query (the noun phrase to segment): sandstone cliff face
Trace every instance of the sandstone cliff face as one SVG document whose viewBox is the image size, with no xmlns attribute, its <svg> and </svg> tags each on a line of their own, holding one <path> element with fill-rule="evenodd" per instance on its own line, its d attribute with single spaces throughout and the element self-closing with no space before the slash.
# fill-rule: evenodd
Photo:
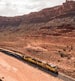
<svg viewBox="0 0 75 81">
<path fill-rule="evenodd" d="M 27 15 L 20 16 L 14 17 L 0 17 L 0 31 L 2 32 L 3 30 L 8 31 L 6 30 L 11 30 L 11 32 L 14 31 L 15 33 L 16 29 L 19 33 L 18 29 L 19 30 L 22 32 L 27 32 L 27 31 L 29 32 L 32 31 L 30 32 L 34 31 L 32 32 L 38 31 L 38 33 L 42 32 L 46 31 L 47 33 L 47 31 L 51 32 L 51 31 L 50 29 L 55 27 L 56 28 L 60 27 L 60 28 L 62 27 L 63 28 L 62 26 L 66 27 L 66 26 L 70 25 L 70 28 L 71 26 L 73 30 L 74 29 L 73 26 L 75 26 L 74 24 L 75 20 L 75 1 L 69 1 L 65 3 L 63 3 L 63 5 L 58 6 L 50 8 L 43 9 L 42 11 L 38 12 L 34 12 Z M 43 26 L 44 28 L 42 31 Z M 70 20 L 71 18 L 71 22 Z M 67 25 L 65 26 L 63 25 Z M 40 29 L 40 32 L 39 31 Z"/>
<path fill-rule="evenodd" d="M 29 23 L 36 23 L 47 22 L 56 17 L 57 16 L 67 13 L 71 12 L 69 11 L 74 11 L 75 9 L 75 2 L 73 1 L 68 1 L 67 3 L 63 3 L 63 5 L 54 7 L 52 8 L 43 9 L 42 11 L 29 14 L 26 18 L 27 19 Z"/>
</svg>

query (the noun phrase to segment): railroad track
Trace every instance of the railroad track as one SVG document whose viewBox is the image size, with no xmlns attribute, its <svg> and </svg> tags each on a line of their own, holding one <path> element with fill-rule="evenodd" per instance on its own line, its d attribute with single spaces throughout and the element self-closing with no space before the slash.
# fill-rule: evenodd
<svg viewBox="0 0 75 81">
<path fill-rule="evenodd" d="M 58 78 L 63 80 L 66 81 L 75 81 L 75 79 L 70 77 L 71 76 L 68 76 L 60 72 L 59 71 L 58 75 L 49 71 L 45 69 L 40 67 L 40 66 L 33 64 L 24 60 L 21 56 L 17 55 L 17 53 L 12 51 L 6 50 L 8 49 L 0 48 L 0 52 L 2 52 L 7 55 L 11 56 L 23 62 L 28 64 L 41 70 L 47 73 L 53 75 L 51 76 L 58 77 Z"/>
</svg>

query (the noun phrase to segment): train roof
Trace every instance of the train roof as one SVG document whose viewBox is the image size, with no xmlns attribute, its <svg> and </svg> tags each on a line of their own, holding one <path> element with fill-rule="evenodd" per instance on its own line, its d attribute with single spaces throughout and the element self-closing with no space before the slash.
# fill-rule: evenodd
<svg viewBox="0 0 75 81">
<path fill-rule="evenodd" d="M 57 66 L 51 63 L 47 63 L 52 67 L 57 67 Z"/>
</svg>

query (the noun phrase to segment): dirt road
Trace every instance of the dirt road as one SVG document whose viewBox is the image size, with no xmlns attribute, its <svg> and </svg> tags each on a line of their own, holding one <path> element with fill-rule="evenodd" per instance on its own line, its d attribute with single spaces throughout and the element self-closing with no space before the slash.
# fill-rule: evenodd
<svg viewBox="0 0 75 81">
<path fill-rule="evenodd" d="M 0 78 L 4 77 L 3 78 L 3 81 L 51 81 L 49 80 L 54 81 L 61 81 L 63 80 L 56 78 L 58 77 L 53 77 L 53 76 L 46 73 L 42 71 L 37 68 L 32 67 L 25 63 L 23 63 L 20 61 L 14 58 L 9 56 L 2 53 L 0 53 Z"/>
</svg>

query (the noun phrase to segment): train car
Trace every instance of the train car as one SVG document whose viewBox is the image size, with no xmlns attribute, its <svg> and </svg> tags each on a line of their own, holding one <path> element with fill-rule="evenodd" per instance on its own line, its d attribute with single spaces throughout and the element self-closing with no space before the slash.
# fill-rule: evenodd
<svg viewBox="0 0 75 81">
<path fill-rule="evenodd" d="M 33 63 L 42 67 L 44 67 L 44 63 L 43 62 L 33 58 L 29 56 L 24 56 L 23 59 L 29 62 Z"/>
<path fill-rule="evenodd" d="M 37 65 L 42 66 L 40 67 L 46 68 L 45 63 L 47 62 L 43 61 L 37 60 Z"/>
<path fill-rule="evenodd" d="M 37 65 L 38 65 L 44 68 L 57 74 L 58 74 L 58 70 L 56 69 L 58 69 L 56 65 L 51 64 L 47 63 L 44 61 L 38 61 L 37 59 Z"/>
<path fill-rule="evenodd" d="M 23 56 L 23 59 L 29 62 L 36 64 L 36 61 L 38 61 L 29 56 Z"/>
<path fill-rule="evenodd" d="M 56 69 L 58 69 L 56 65 L 46 63 L 45 65 L 47 70 L 48 68 L 48 70 L 58 74 L 58 70 Z"/>
<path fill-rule="evenodd" d="M 18 56 L 22 57 L 24 56 L 20 53 L 16 52 L 14 52 L 14 50 L 2 48 L 0 48 L 1 53 L 2 52 L 6 52 L 10 53 L 10 55 Z"/>
</svg>

